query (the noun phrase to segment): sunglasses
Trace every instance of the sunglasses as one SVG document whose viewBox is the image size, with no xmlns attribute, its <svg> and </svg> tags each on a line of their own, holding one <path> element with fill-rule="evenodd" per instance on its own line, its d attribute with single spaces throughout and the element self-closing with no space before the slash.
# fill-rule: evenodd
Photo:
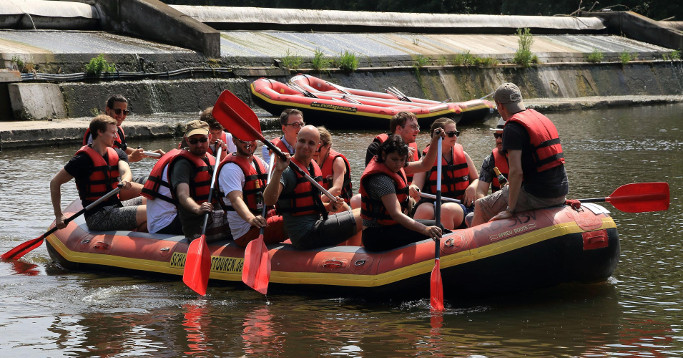
<svg viewBox="0 0 683 358">
<path fill-rule="evenodd" d="M 130 112 L 130 110 L 123 110 L 119 108 L 115 109 L 113 109 L 115 114 L 117 115 L 121 115 L 122 111 L 124 115 L 128 115 Z"/>
<path fill-rule="evenodd" d="M 502 138 L 502 133 L 494 133 L 493 136 L 494 134 L 494 138 L 499 139 L 497 138 Z"/>
<path fill-rule="evenodd" d="M 445 134 L 449 137 L 459 136 L 460 135 L 460 131 L 456 130 L 457 131 L 453 131 L 445 132 Z"/>
<path fill-rule="evenodd" d="M 202 137 L 200 138 L 195 138 L 189 139 L 186 141 L 190 144 L 194 145 L 201 142 L 201 143 L 205 143 L 208 141 L 208 137 Z"/>
<path fill-rule="evenodd" d="M 306 125 L 305 124 L 304 122 L 296 122 L 292 123 L 284 124 L 287 126 L 292 126 L 296 128 L 301 128 Z"/>
</svg>

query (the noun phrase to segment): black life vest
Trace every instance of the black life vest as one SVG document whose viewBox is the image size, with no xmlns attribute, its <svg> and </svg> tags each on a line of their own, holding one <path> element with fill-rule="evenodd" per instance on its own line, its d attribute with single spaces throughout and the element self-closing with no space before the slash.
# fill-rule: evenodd
<svg viewBox="0 0 683 358">
<path fill-rule="evenodd" d="M 381 225 L 393 225 L 398 223 L 390 217 L 381 199 L 372 199 L 365 188 L 367 180 L 372 176 L 379 174 L 384 174 L 388 176 L 393 180 L 397 198 L 400 204 L 401 211 L 405 213 L 409 205 L 409 188 L 406 176 L 402 167 L 398 173 L 391 172 L 383 163 L 377 162 L 377 155 L 368 164 L 362 174 L 360 181 L 360 187 L 359 191 L 361 195 L 361 217 L 366 220 L 374 220 Z"/>
</svg>

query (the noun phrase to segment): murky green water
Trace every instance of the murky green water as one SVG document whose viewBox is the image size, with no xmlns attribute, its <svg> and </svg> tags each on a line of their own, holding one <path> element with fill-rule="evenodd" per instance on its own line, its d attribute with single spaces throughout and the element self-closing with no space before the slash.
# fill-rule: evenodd
<svg viewBox="0 0 683 358">
<path fill-rule="evenodd" d="M 621 260 L 613 277 L 606 284 L 567 286 L 464 303 L 446 299 L 447 309 L 440 324 L 432 323 L 427 300 L 380 303 L 345 297 L 269 296 L 267 300 L 252 291 L 226 286 L 211 286 L 207 298 L 198 298 L 178 280 L 161 280 L 140 275 L 132 276 L 66 272 L 52 264 L 44 246 L 33 251 L 18 263 L 0 263 L 0 356 L 42 357 L 47 356 L 283 356 L 292 357 L 341 356 L 365 357 L 432 356 L 683 356 L 682 308 L 683 300 L 682 240 L 683 210 L 680 198 L 683 191 L 683 141 L 682 104 L 674 105 L 554 113 L 550 115 L 560 129 L 570 180 L 570 197 L 577 198 L 605 196 L 624 183 L 667 180 L 671 186 L 671 209 L 667 212 L 632 214 L 619 212 L 606 203 L 618 224 L 622 247 Z M 77 149 L 76 145 L 0 152 L 0 253 L 43 233 L 53 219 L 48 187 L 50 178 Z M 352 160 L 355 190 L 366 147 L 375 133 L 334 132 L 334 146 Z M 485 126 L 464 129 L 460 141 L 478 164 L 494 145 L 488 126 L 494 126 L 495 119 Z M 171 148 L 174 140 L 144 142 L 132 140 L 130 144 L 153 148 Z M 146 161 L 132 164 L 135 174 L 146 173 L 154 162 Z M 72 183 L 63 189 L 64 203 L 77 196 Z"/>
</svg>

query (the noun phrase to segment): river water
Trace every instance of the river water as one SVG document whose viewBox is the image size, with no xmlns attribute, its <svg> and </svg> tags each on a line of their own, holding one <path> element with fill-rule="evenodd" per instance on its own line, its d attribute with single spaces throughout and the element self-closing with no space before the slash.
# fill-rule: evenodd
<svg viewBox="0 0 683 358">
<path fill-rule="evenodd" d="M 590 285 L 565 285 L 548 289 L 465 302 L 446 297 L 446 310 L 440 324 L 431 321 L 428 298 L 415 301 L 367 301 L 354 297 L 262 296 L 248 289 L 231 286 L 210 286 L 206 298 L 199 298 L 178 279 L 161 280 L 143 275 L 70 272 L 52 264 L 44 245 L 17 262 L 0 262 L 0 356 L 46 357 L 69 356 L 271 356 L 294 357 L 338 356 L 364 357 L 431 356 L 632 356 L 655 357 L 683 355 L 683 276 L 681 251 L 683 151 L 683 104 L 659 106 L 577 111 L 550 114 L 560 132 L 567 161 L 571 198 L 607 196 L 619 186 L 630 182 L 667 181 L 671 186 L 671 208 L 664 213 L 623 213 L 606 204 L 617 222 L 622 246 L 621 259 L 614 275 L 606 283 Z M 53 219 L 49 195 L 49 180 L 75 152 L 76 144 L 0 152 L 0 253 L 43 233 Z M 356 191 L 367 145 L 376 133 L 362 132 L 333 132 L 334 147 L 351 158 Z M 480 163 L 494 144 L 488 127 L 496 125 L 494 118 L 483 126 L 463 128 L 460 141 L 476 163 Z M 148 148 L 172 148 L 178 139 L 130 142 Z M 150 160 L 132 164 L 134 174 L 145 174 L 154 163 Z M 63 191 L 64 204 L 77 197 L 74 184 L 66 184 Z M 176 119 L 194 119 L 195 114 L 173 114 Z M 422 147 L 428 139 L 423 134 L 419 141 Z M 276 133 L 270 130 L 265 137 L 274 137 Z"/>
</svg>

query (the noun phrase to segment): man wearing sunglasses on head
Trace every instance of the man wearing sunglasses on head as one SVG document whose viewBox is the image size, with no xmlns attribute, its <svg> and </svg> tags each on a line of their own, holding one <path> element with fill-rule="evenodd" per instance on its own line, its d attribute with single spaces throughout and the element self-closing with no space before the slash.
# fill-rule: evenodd
<svg viewBox="0 0 683 358">
<path fill-rule="evenodd" d="M 520 89 L 514 83 L 504 83 L 497 88 L 494 94 L 494 98 L 499 113 L 506 122 L 503 131 L 503 150 L 507 157 L 509 166 L 508 185 L 501 190 L 476 201 L 474 216 L 472 226 L 486 222 L 490 219 L 497 220 L 513 217 L 517 212 L 562 205 L 565 201 L 569 186 L 564 164 L 564 157 L 557 128 L 547 117 L 532 109 L 528 109 L 524 106 Z"/>
<path fill-rule="evenodd" d="M 502 135 L 505 122 L 502 116 L 497 123 L 496 128 L 490 128 L 495 139 L 496 147 L 493 149 L 491 154 L 485 158 L 482 165 L 477 188 L 477 199 L 485 197 L 488 193 L 490 186 L 492 194 L 493 193 L 501 189 L 507 181 L 509 169 L 508 168 L 507 158 L 502 150 L 503 142 Z M 494 168 L 497 168 L 501 174 L 505 179 L 503 183 L 499 180 Z"/>
<path fill-rule="evenodd" d="M 209 144 L 209 125 L 205 122 L 198 120 L 193 120 L 187 124 L 184 139 L 187 147 L 180 149 L 174 149 L 165 154 L 154 166 L 142 191 L 142 195 L 148 198 L 147 206 L 148 232 L 153 233 L 161 233 L 178 235 L 182 234 L 191 239 L 197 238 L 201 235 L 204 213 L 210 213 L 206 234 L 207 241 L 222 239 L 227 231 L 222 212 L 213 213 L 213 203 L 208 202 L 215 159 L 212 155 L 207 153 Z"/>
<path fill-rule="evenodd" d="M 114 142 L 114 148 L 118 148 L 126 153 L 128 162 L 137 162 L 146 157 L 143 153 L 144 149 L 140 148 L 134 149 L 127 146 L 125 134 L 121 126 L 126 117 L 130 112 L 128 109 L 128 101 L 122 94 L 116 94 L 107 99 L 105 107 L 105 114 L 113 118 L 117 121 L 117 133 Z M 83 146 L 92 143 L 92 136 L 88 128 L 83 136 Z M 153 151 L 162 155 L 165 153 L 160 149 Z"/>
<path fill-rule="evenodd" d="M 271 142 L 276 146 L 284 153 L 288 153 L 293 156 L 295 152 L 295 144 L 297 140 L 297 136 L 302 127 L 305 125 L 302 112 L 296 109 L 285 109 L 281 114 L 279 119 L 283 136 L 273 139 Z M 265 162 L 270 162 L 270 151 L 266 146 L 262 146 L 262 156 Z"/>
</svg>

